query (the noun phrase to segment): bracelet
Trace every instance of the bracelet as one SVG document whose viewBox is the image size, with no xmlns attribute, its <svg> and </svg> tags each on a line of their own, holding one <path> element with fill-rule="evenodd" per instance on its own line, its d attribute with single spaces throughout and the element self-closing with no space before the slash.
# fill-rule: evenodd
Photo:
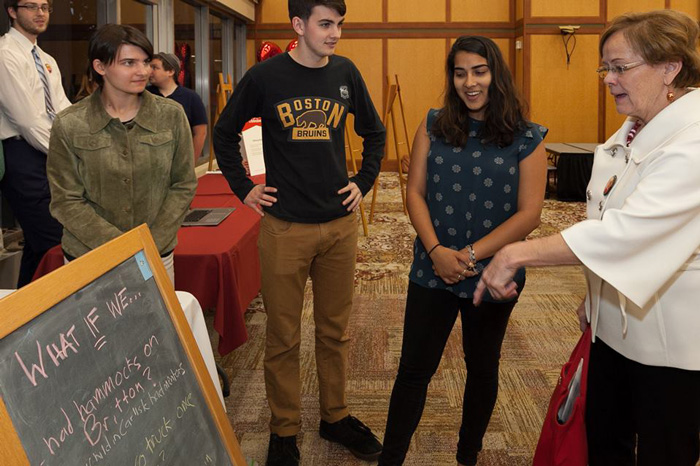
<svg viewBox="0 0 700 466">
<path fill-rule="evenodd" d="M 476 259 L 475 252 L 473 246 L 473 244 L 469 244 L 466 248 L 469 255 L 469 259 L 470 261 L 467 267 L 468 270 L 477 274 L 481 273 L 483 270 L 483 265 L 478 263 Z"/>
<path fill-rule="evenodd" d="M 429 250 L 427 254 L 428 256 L 429 257 L 435 249 L 439 246 L 441 246 L 441 244 L 439 242 Z"/>
<path fill-rule="evenodd" d="M 467 248 L 469 255 L 470 261 L 470 265 L 472 268 L 475 267 L 477 260 L 476 262 L 475 252 L 473 246 L 473 244 L 468 244 Z"/>
</svg>

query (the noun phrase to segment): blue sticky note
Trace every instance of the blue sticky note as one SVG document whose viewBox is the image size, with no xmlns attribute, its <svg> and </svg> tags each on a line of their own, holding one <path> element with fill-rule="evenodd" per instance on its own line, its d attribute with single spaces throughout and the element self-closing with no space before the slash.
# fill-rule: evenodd
<svg viewBox="0 0 700 466">
<path fill-rule="evenodd" d="M 139 251 L 134 257 L 139 268 L 145 281 L 149 280 L 153 275 L 153 274 L 150 268 L 147 260 L 143 251 Z"/>
</svg>

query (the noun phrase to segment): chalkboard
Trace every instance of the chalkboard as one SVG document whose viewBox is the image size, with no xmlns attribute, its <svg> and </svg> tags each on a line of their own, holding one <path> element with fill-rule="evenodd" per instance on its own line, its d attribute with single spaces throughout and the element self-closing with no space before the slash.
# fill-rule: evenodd
<svg viewBox="0 0 700 466">
<path fill-rule="evenodd" d="M 6 432 L 9 420 L 16 435 L 4 434 L 0 441 L 16 445 L 0 447 L 0 464 L 15 464 L 4 460 L 26 457 L 22 464 L 41 465 L 244 465 L 235 436 L 227 420 L 172 290 L 146 227 L 132 231 L 0 301 L 0 319 L 17 319 L 16 313 L 24 313 L 27 317 L 22 325 L 3 326 L 0 344 L 0 428 Z M 98 275 L 84 284 L 86 271 L 97 268 Z M 105 267 L 104 261 L 108 256 L 116 264 Z M 57 286 L 64 291 L 62 297 L 54 294 Z M 17 437 L 22 451 L 17 453 Z M 57 301 L 44 308 L 46 301 Z"/>
</svg>

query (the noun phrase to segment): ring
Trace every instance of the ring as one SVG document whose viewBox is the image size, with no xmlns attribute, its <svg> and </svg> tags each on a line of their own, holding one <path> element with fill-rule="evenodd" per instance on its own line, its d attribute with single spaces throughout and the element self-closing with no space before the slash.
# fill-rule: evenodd
<svg viewBox="0 0 700 466">
<path fill-rule="evenodd" d="M 466 275 L 467 271 L 467 268 L 465 268 L 460 275 Z"/>
<path fill-rule="evenodd" d="M 460 273 L 458 273 L 458 275 L 459 279 L 463 279 L 464 278 L 462 274 Z"/>
</svg>

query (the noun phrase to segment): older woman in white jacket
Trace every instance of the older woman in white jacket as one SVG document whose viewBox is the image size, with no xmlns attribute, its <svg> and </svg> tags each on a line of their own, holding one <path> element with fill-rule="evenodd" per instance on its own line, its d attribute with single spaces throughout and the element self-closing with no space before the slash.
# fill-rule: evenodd
<svg viewBox="0 0 700 466">
<path fill-rule="evenodd" d="M 476 303 L 487 288 L 494 297 L 511 298 L 516 294 L 513 273 L 521 266 L 583 264 L 589 292 L 579 312 L 582 329 L 590 322 L 593 336 L 588 379 L 588 396 L 586 417 L 590 465 L 635 465 L 696 466 L 700 453 L 700 91 L 690 88 L 700 82 L 700 56 L 698 52 L 698 22 L 672 9 L 617 17 L 600 38 L 602 65 L 597 71 L 614 97 L 618 111 L 629 116 L 618 132 L 596 150 L 592 175 L 587 192 L 588 219 L 556 235 L 537 240 L 512 244 L 502 249 L 484 272 L 475 297 Z"/>
</svg>

